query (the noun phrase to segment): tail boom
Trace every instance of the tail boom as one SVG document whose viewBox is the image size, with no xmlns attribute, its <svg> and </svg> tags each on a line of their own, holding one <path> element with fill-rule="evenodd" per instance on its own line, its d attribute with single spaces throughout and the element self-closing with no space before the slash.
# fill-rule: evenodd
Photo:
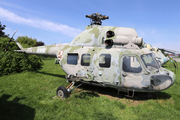
<svg viewBox="0 0 180 120">
<path fill-rule="evenodd" d="M 45 46 L 40 46 L 36 47 L 24 48 L 17 42 L 16 43 L 21 50 L 13 50 L 16 52 L 20 52 L 29 54 L 42 55 L 56 57 L 56 56 L 58 52 L 59 47 L 60 49 L 60 44 Z"/>
</svg>

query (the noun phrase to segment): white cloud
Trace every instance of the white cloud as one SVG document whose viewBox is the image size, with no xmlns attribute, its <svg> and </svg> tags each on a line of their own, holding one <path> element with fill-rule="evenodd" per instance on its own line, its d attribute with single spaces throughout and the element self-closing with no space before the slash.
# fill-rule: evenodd
<svg viewBox="0 0 180 120">
<path fill-rule="evenodd" d="M 151 33 L 154 34 L 158 33 L 158 31 L 156 30 L 152 30 Z"/>
<path fill-rule="evenodd" d="M 141 30 L 137 30 L 138 36 L 143 37 L 145 37 L 146 36 L 145 31 L 144 31 L 140 29 Z"/>
<path fill-rule="evenodd" d="M 80 33 L 82 31 L 79 29 L 73 28 L 66 25 L 54 23 L 49 21 L 38 19 L 32 19 L 26 18 L 19 16 L 16 14 L 14 14 L 14 13 L 2 8 L 1 6 L 0 8 L 0 18 L 14 23 L 23 24 L 35 27 L 41 29 L 43 29 L 49 31 L 58 32 L 62 33 L 71 37 L 74 37 Z"/>
<path fill-rule="evenodd" d="M 3 5 L 12 7 L 17 8 L 22 10 L 26 10 L 24 9 L 23 8 L 18 6 L 14 4 L 12 4 L 8 2 L 0 1 L 0 4 Z"/>
</svg>

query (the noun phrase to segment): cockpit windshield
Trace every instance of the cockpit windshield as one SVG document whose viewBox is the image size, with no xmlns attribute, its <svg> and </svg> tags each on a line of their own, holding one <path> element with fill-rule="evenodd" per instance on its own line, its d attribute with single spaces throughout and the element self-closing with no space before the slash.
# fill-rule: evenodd
<svg viewBox="0 0 180 120">
<path fill-rule="evenodd" d="M 151 71 L 155 69 L 158 69 L 160 67 L 155 60 L 154 56 L 151 54 L 143 54 L 145 55 L 141 55 L 141 57 L 147 69 L 149 69 Z"/>
</svg>

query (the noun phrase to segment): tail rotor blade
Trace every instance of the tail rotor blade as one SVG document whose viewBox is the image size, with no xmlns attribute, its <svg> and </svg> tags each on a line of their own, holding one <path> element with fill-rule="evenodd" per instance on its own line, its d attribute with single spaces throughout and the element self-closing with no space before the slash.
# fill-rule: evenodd
<svg viewBox="0 0 180 120">
<path fill-rule="evenodd" d="M 10 43 L 13 39 L 14 36 L 18 30 L 18 28 L 10 39 L 5 49 L 6 52 L 8 48 Z"/>
<path fill-rule="evenodd" d="M 6 52 L 9 46 L 9 43 L 8 43 L 5 49 Z"/>
</svg>

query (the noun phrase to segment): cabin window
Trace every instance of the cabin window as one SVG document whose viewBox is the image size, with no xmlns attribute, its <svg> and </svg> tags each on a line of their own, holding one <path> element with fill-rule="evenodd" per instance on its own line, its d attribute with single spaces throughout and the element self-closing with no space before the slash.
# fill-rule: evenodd
<svg viewBox="0 0 180 120">
<path fill-rule="evenodd" d="M 76 65 L 77 65 L 78 61 L 78 54 L 76 53 L 68 53 L 67 60 L 67 64 Z"/>
<path fill-rule="evenodd" d="M 81 59 L 81 65 L 84 66 L 89 66 L 90 65 L 90 61 L 91 55 L 89 54 L 82 54 Z"/>
<path fill-rule="evenodd" d="M 125 72 L 140 73 L 142 70 L 142 68 L 140 64 L 138 59 L 136 58 L 138 57 L 132 56 L 125 56 L 123 59 L 123 71 Z"/>
<path fill-rule="evenodd" d="M 101 54 L 99 60 L 99 66 L 102 67 L 109 68 L 111 64 L 111 55 L 109 54 Z"/>
</svg>

